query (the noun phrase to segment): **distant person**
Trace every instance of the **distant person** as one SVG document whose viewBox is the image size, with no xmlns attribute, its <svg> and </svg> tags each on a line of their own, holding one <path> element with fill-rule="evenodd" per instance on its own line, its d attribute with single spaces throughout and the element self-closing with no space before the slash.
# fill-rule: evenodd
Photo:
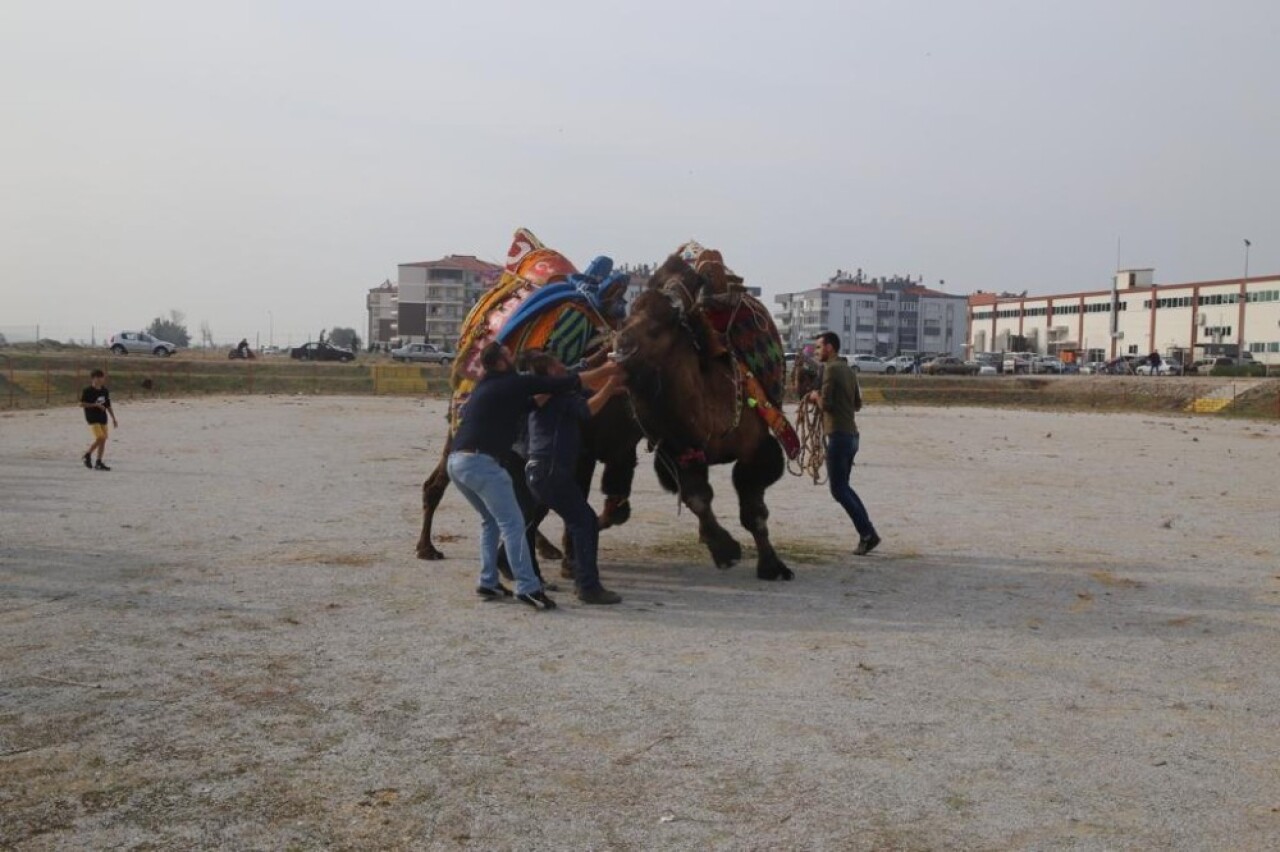
<svg viewBox="0 0 1280 852">
<path fill-rule="evenodd" d="M 854 415 L 863 405 L 856 377 L 851 369 L 839 355 L 841 338 L 833 332 L 827 332 L 819 337 L 818 357 L 824 364 L 821 390 L 810 392 L 810 400 L 820 405 L 823 412 L 823 427 L 827 438 L 826 463 L 829 488 L 833 497 L 848 514 L 859 536 L 859 542 L 854 551 L 854 555 L 867 555 L 882 542 L 862 501 L 849 483 L 853 461 L 859 447 L 859 437 Z"/>
<path fill-rule="evenodd" d="M 247 359 L 252 357 L 252 354 L 247 339 L 242 339 L 236 347 L 240 358 Z"/>
<path fill-rule="evenodd" d="M 109 415 L 112 427 L 118 428 L 118 423 L 111 404 L 109 391 L 105 384 L 105 373 L 99 369 L 94 369 L 90 374 L 91 384 L 82 391 L 80 402 L 86 420 L 94 437 L 94 441 L 82 457 L 85 468 L 107 471 L 112 470 L 102 461 L 108 436 L 107 424 Z M 96 464 L 91 458 L 96 451 Z"/>
<path fill-rule="evenodd" d="M 1161 357 L 1157 351 L 1152 351 L 1149 356 L 1148 361 L 1151 368 L 1151 375 L 1155 376 L 1159 374 L 1162 361 Z"/>
</svg>

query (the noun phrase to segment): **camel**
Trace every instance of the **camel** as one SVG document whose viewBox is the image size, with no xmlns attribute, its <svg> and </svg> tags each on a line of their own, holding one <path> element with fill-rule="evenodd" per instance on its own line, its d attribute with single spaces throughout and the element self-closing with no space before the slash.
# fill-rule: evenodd
<svg viewBox="0 0 1280 852">
<path fill-rule="evenodd" d="M 423 523 L 416 549 L 417 557 L 428 561 L 445 558 L 432 542 L 434 514 L 450 483 L 446 465 L 458 419 L 464 415 L 464 404 L 481 373 L 478 353 L 492 340 L 502 340 L 516 353 L 543 347 L 571 365 L 602 345 L 602 339 L 620 324 L 625 310 L 624 296 L 627 276 L 611 273 L 612 261 L 599 257 L 581 274 L 562 254 L 544 246 L 529 230 L 519 229 L 515 234 L 503 276 L 470 311 L 464 322 L 451 374 L 450 429 L 438 463 L 423 484 Z M 599 518 L 602 529 L 623 523 L 630 517 L 629 498 L 634 472 L 639 431 L 623 399 L 612 400 L 584 429 L 584 454 L 578 469 L 579 484 L 588 492 L 597 462 L 605 463 L 602 486 L 607 500 Z M 572 576 L 571 547 L 558 551 L 539 534 L 539 553 L 548 559 L 564 558 L 563 575 Z"/>
<path fill-rule="evenodd" d="M 740 522 L 753 536 L 758 552 L 757 577 L 763 580 L 791 580 L 794 576 L 770 543 L 764 493 L 785 471 L 783 444 L 791 456 L 799 444 L 780 410 L 785 369 L 780 337 L 765 306 L 733 284 L 718 254 L 690 243 L 659 268 L 632 306 L 630 316 L 618 334 L 615 357 L 625 368 L 630 396 L 643 433 L 655 447 L 655 470 L 663 487 L 677 494 L 699 519 L 699 534 L 717 567 L 728 568 L 742 558 L 742 547 L 718 522 L 712 509 L 713 490 L 708 480 L 708 466 L 733 462 L 732 481 L 739 496 Z M 727 338 L 716 328 L 718 312 Z"/>
</svg>

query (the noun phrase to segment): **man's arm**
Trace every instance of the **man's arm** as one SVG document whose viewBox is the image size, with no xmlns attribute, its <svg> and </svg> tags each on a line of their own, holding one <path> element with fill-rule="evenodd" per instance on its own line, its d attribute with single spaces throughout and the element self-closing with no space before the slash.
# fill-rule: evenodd
<svg viewBox="0 0 1280 852">
<path fill-rule="evenodd" d="M 610 379 L 620 375 L 622 368 L 620 364 L 607 360 L 603 365 L 592 369 L 583 370 L 578 374 L 584 386 L 597 391 L 601 390 Z"/>
<path fill-rule="evenodd" d="M 625 392 L 625 387 L 617 376 L 609 378 L 602 388 L 586 401 L 589 416 L 594 416 L 599 413 L 612 397 Z"/>
</svg>

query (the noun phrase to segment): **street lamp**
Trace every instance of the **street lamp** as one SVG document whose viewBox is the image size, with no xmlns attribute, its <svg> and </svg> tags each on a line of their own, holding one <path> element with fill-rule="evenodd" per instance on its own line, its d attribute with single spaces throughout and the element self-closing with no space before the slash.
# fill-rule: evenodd
<svg viewBox="0 0 1280 852">
<path fill-rule="evenodd" d="M 269 345 L 274 345 L 273 332 L 273 315 L 271 310 L 268 310 L 269 322 Z"/>
</svg>

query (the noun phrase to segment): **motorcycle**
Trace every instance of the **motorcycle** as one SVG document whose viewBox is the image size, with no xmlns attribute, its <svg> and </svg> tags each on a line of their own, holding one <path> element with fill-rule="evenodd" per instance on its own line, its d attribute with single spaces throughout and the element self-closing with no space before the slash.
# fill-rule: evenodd
<svg viewBox="0 0 1280 852">
<path fill-rule="evenodd" d="M 256 356 L 251 349 L 232 348 L 227 355 L 230 360 L 236 360 L 240 359 L 245 360 L 255 360 Z"/>
</svg>

